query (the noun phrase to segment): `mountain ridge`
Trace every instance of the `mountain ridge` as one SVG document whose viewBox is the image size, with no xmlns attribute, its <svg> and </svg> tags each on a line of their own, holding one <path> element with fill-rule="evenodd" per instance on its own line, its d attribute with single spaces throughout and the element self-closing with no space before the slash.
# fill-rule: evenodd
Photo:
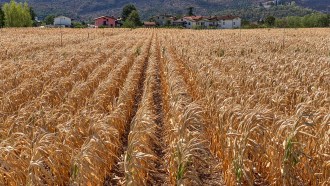
<svg viewBox="0 0 330 186">
<path fill-rule="evenodd" d="M 130 3 L 136 5 L 140 12 L 141 16 L 145 19 L 154 14 L 166 13 L 173 14 L 186 14 L 186 8 L 191 6 L 196 8 L 195 9 L 196 14 L 208 15 L 228 9 L 241 9 L 245 7 L 257 6 L 258 4 L 270 0 L 151 0 L 153 1 L 147 0 L 70 0 L 72 1 L 64 0 L 29 0 L 29 4 L 33 7 L 39 16 L 43 17 L 49 14 L 61 14 L 73 17 L 79 19 L 91 19 L 100 15 L 108 15 L 119 16 L 123 6 Z M 300 6 L 308 8 L 312 8 L 316 10 L 330 13 L 330 2 L 327 0 L 297 0 L 296 3 Z M 0 4 L 11 1 L 9 0 L 0 0 Z"/>
</svg>

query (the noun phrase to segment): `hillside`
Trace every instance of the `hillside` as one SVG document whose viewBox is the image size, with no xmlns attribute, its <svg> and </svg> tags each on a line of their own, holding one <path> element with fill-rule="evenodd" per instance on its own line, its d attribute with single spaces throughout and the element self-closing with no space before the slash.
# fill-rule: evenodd
<svg viewBox="0 0 330 186">
<path fill-rule="evenodd" d="M 299 0 L 301 1 L 297 1 L 299 5 L 310 8 L 320 11 L 328 13 L 330 13 L 330 1 L 328 0 Z"/>
<path fill-rule="evenodd" d="M 268 0 L 183 0 L 131 0 L 70 0 L 72 1 L 64 0 L 29 0 L 30 5 L 34 7 L 38 15 L 42 17 L 49 14 L 62 14 L 80 19 L 81 18 L 86 19 L 105 14 L 110 15 L 119 16 L 122 8 L 125 4 L 132 3 L 136 5 L 139 9 L 143 18 L 148 18 L 150 15 L 162 13 L 184 14 L 187 7 L 191 6 L 195 7 L 195 12 L 198 14 L 211 14 L 231 9 L 240 9 L 257 5 L 261 2 L 264 2 Z M 296 4 L 306 7 L 310 7 L 322 11 L 329 11 L 330 7 L 330 4 L 328 0 L 297 0 Z M 0 3 L 8 2 L 10 0 L 0 0 Z"/>
</svg>

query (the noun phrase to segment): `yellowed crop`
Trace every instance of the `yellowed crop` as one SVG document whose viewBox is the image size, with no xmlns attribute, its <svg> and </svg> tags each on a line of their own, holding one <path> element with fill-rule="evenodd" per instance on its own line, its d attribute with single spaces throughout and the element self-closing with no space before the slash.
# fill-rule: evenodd
<svg viewBox="0 0 330 186">
<path fill-rule="evenodd" d="M 0 29 L 0 185 L 193 185 L 330 185 L 330 29 L 287 29 L 235 30 L 115 29 L 29 29 Z"/>
</svg>

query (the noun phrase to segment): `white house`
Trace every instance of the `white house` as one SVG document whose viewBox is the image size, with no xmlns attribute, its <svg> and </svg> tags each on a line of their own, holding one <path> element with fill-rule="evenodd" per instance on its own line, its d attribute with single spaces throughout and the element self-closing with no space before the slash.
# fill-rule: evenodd
<svg viewBox="0 0 330 186">
<path fill-rule="evenodd" d="M 175 26 L 183 26 L 190 29 L 193 28 L 210 28 L 227 29 L 240 28 L 241 26 L 241 18 L 240 18 L 236 16 L 226 15 L 228 16 L 222 16 L 218 17 L 212 16 L 205 17 L 207 16 L 187 16 L 177 20 L 173 22 L 174 27 Z"/>
<path fill-rule="evenodd" d="M 67 17 L 63 16 L 59 16 L 55 18 L 54 19 L 54 26 L 59 26 L 70 27 L 71 25 L 71 19 Z"/>
<path fill-rule="evenodd" d="M 188 28 L 195 28 L 201 26 L 203 26 L 204 25 L 203 18 L 202 16 L 186 16 L 185 18 L 184 16 L 182 20 L 185 22 L 185 27 Z"/>
<path fill-rule="evenodd" d="M 218 19 L 215 17 L 211 17 L 211 16 L 209 17 L 205 17 L 201 20 L 203 25 L 201 26 L 204 28 L 217 28 L 218 26 Z"/>
<path fill-rule="evenodd" d="M 156 22 L 158 25 L 163 26 L 168 25 L 172 25 L 174 20 L 176 20 L 176 17 L 170 15 L 164 14 L 166 15 L 158 15 L 153 17 L 155 23 Z"/>
<path fill-rule="evenodd" d="M 186 23 L 183 18 L 179 18 L 181 19 L 174 20 L 172 23 L 173 26 L 176 26 L 185 27 Z"/>
<path fill-rule="evenodd" d="M 223 29 L 227 29 L 240 28 L 241 26 L 241 18 L 237 17 L 239 16 L 235 16 L 227 15 L 229 16 L 225 16 L 217 17 L 218 21 L 218 27 Z"/>
</svg>

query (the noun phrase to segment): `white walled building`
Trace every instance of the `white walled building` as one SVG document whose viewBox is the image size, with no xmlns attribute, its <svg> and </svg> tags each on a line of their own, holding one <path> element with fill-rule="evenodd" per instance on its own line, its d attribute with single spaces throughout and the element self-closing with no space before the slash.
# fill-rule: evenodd
<svg viewBox="0 0 330 186">
<path fill-rule="evenodd" d="M 180 25 L 180 24 L 186 28 L 192 29 L 193 28 L 202 28 L 200 29 L 206 28 L 210 28 L 227 29 L 240 28 L 241 26 L 241 18 L 234 16 L 229 15 L 227 16 L 222 16 L 218 17 L 212 16 L 207 17 L 205 16 L 187 16 L 177 20 L 173 22 L 176 26 Z"/>
<path fill-rule="evenodd" d="M 240 18 L 236 16 L 220 16 L 222 17 L 217 17 L 218 21 L 218 27 L 223 29 L 227 29 L 240 28 L 241 26 L 241 18 Z"/>
<path fill-rule="evenodd" d="M 170 15 L 164 14 L 166 15 L 158 15 L 153 17 L 154 22 L 155 22 L 160 26 L 172 25 L 174 20 L 176 20 L 176 17 Z"/>
<path fill-rule="evenodd" d="M 188 28 L 194 28 L 198 26 L 201 26 L 202 22 L 200 21 L 204 18 L 201 16 L 186 16 L 185 18 L 184 16 L 182 20 L 185 22 L 185 27 Z"/>
<path fill-rule="evenodd" d="M 217 28 L 218 26 L 218 21 L 216 17 L 206 17 L 202 20 L 203 22 L 203 28 Z"/>
<path fill-rule="evenodd" d="M 55 18 L 54 19 L 54 26 L 61 26 L 70 27 L 71 25 L 71 18 L 70 18 L 63 16 L 59 16 Z"/>
</svg>

